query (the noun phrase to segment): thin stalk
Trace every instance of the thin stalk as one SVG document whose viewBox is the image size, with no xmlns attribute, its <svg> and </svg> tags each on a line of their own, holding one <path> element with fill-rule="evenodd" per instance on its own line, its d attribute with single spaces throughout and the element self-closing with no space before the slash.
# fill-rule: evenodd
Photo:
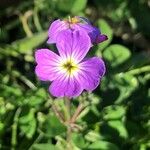
<svg viewBox="0 0 150 150">
<path fill-rule="evenodd" d="M 42 29 L 39 19 L 38 14 L 38 10 L 39 9 L 35 8 L 33 13 L 33 17 L 34 23 L 36 27 L 39 32 L 43 30 Z"/>
<path fill-rule="evenodd" d="M 80 103 L 77 108 L 74 114 L 71 119 L 71 123 L 75 123 L 78 117 L 84 108 L 83 104 Z"/>
<path fill-rule="evenodd" d="M 34 144 L 38 143 L 43 137 L 43 133 L 41 132 L 32 144 L 28 149 L 28 150 L 32 150 Z"/>
<path fill-rule="evenodd" d="M 17 141 L 17 130 L 18 124 L 19 116 L 21 112 L 21 108 L 18 108 L 15 114 L 14 118 L 14 122 L 12 126 L 12 131 L 11 144 L 11 150 L 15 150 L 16 149 Z"/>
<path fill-rule="evenodd" d="M 32 11 L 27 11 L 24 15 L 20 14 L 19 17 L 22 23 L 23 27 L 24 30 L 27 36 L 27 37 L 31 37 L 33 34 L 28 24 L 28 18 L 32 15 Z"/>
<path fill-rule="evenodd" d="M 55 114 L 59 119 L 63 124 L 65 121 L 65 120 L 62 114 L 55 105 L 53 102 L 52 107 L 52 108 Z"/>
<path fill-rule="evenodd" d="M 71 18 L 72 17 L 68 16 L 69 23 L 71 23 Z"/>
<path fill-rule="evenodd" d="M 150 66 L 148 66 L 150 65 L 139 68 L 131 70 L 126 72 L 127 73 L 134 75 L 139 74 L 145 72 L 150 72 Z"/>
<path fill-rule="evenodd" d="M 72 148 L 71 143 L 71 136 L 72 132 L 71 125 L 70 119 L 71 121 L 71 100 L 69 98 L 65 98 L 65 102 L 67 111 L 67 123 L 66 121 L 67 125 L 67 133 L 66 137 L 67 145 L 67 150 L 71 150 L 72 149 L 71 146 Z"/>
</svg>

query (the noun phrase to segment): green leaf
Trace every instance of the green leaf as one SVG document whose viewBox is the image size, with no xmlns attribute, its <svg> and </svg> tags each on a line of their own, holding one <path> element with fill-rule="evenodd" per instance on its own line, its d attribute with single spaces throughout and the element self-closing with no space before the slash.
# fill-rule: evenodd
<svg viewBox="0 0 150 150">
<path fill-rule="evenodd" d="M 5 125 L 3 125 L 5 124 L 0 121 L 0 134 L 1 134 L 3 130 Z"/>
<path fill-rule="evenodd" d="M 66 128 L 60 121 L 56 116 L 51 114 L 51 115 L 48 116 L 46 121 L 45 124 L 45 134 L 48 136 L 52 137 L 57 135 L 61 135 L 62 133 L 66 132 Z"/>
<path fill-rule="evenodd" d="M 74 14 L 81 12 L 86 6 L 87 2 L 87 0 L 65 0 L 61 1 L 63 0 L 58 0 L 58 2 L 57 6 L 59 10 L 66 12 L 70 12 Z"/>
<path fill-rule="evenodd" d="M 36 130 L 36 121 L 37 120 L 33 119 L 31 121 L 26 124 L 24 124 L 20 125 L 20 127 L 21 131 L 25 134 L 27 138 L 31 139 L 33 136 Z"/>
<path fill-rule="evenodd" d="M 41 104 L 45 101 L 46 97 L 46 91 L 45 90 L 41 88 L 42 89 L 38 89 L 34 95 L 29 95 L 28 99 L 27 97 L 28 103 L 29 105 L 35 107 L 40 106 L 40 104 Z"/>
<path fill-rule="evenodd" d="M 113 105 L 114 106 L 109 106 L 105 107 L 102 114 L 103 114 L 103 118 L 107 120 L 112 119 L 117 119 L 122 118 L 125 114 L 126 110 L 125 107 L 121 106 Z"/>
<path fill-rule="evenodd" d="M 31 106 L 35 107 L 40 106 L 41 103 L 43 103 L 44 99 L 37 96 L 32 96 L 28 98 L 28 104 Z"/>
<path fill-rule="evenodd" d="M 1 47 L 0 48 L 0 54 L 4 55 L 5 56 L 11 56 L 18 57 L 20 53 L 24 54 L 28 54 L 25 57 L 26 61 L 33 61 L 32 50 L 41 44 L 46 40 L 47 36 L 47 32 L 40 32 L 42 33 L 37 33 L 32 36 L 33 37 L 26 38 L 19 40 L 14 41 L 12 44 L 8 45 L 4 45 Z"/>
<path fill-rule="evenodd" d="M 94 142 L 100 140 L 104 139 L 102 138 L 104 137 L 97 132 L 92 130 L 90 131 L 85 135 L 85 139 L 90 142 Z"/>
<path fill-rule="evenodd" d="M 36 120 L 34 116 L 35 110 L 34 109 L 30 109 L 29 113 L 26 114 L 19 118 L 19 125 L 21 132 L 25 134 L 27 138 L 32 138 L 32 137 L 34 134 L 36 130 L 36 124 L 37 124 Z"/>
<path fill-rule="evenodd" d="M 99 44 L 98 47 L 99 51 L 102 50 L 110 44 L 112 40 L 113 36 L 113 31 L 110 26 L 104 19 L 100 19 L 99 21 L 98 19 L 98 26 L 102 34 L 103 34 L 107 35 L 108 39 L 109 40 L 105 41 L 104 42 Z"/>
<path fill-rule="evenodd" d="M 72 5 L 71 11 L 74 15 L 75 14 L 81 11 L 86 7 L 87 1 L 88 0 L 74 0 L 73 7 Z"/>
<path fill-rule="evenodd" d="M 105 49 L 103 53 L 103 57 L 109 62 L 112 67 L 116 67 L 121 64 L 128 60 L 130 58 L 131 54 L 130 50 L 127 48 L 121 45 L 117 44 L 112 44 L 114 45 L 111 45 L 107 48 Z"/>
<path fill-rule="evenodd" d="M 57 4 L 58 10 L 66 12 L 70 12 L 74 2 L 74 0 L 65 0 L 61 1 L 63 0 L 58 0 Z"/>
<path fill-rule="evenodd" d="M 41 143 L 39 144 L 34 144 L 32 150 L 57 150 L 55 146 L 51 144 L 47 143 Z"/>
<path fill-rule="evenodd" d="M 119 104 L 131 96 L 131 94 L 139 88 L 139 83 L 136 77 L 128 73 L 121 73 L 114 75 L 114 74 L 107 78 L 108 77 L 105 77 L 102 83 L 101 88 L 104 92 L 103 98 L 106 100 L 109 100 L 107 101 L 108 102 L 104 101 L 109 104 L 110 102 L 110 104 L 112 103 Z"/>
<path fill-rule="evenodd" d="M 34 117 L 35 110 L 34 109 L 30 109 L 29 112 L 26 113 L 22 115 L 19 119 L 19 123 L 24 124 L 25 124 L 31 121 Z"/>
<path fill-rule="evenodd" d="M 110 126 L 119 132 L 120 137 L 125 138 L 129 137 L 128 136 L 128 133 L 124 124 L 124 123 L 118 120 L 111 120 L 113 121 L 108 121 L 109 126 Z"/>
<path fill-rule="evenodd" d="M 22 39 L 20 40 L 18 40 L 12 43 L 12 47 L 17 51 L 24 54 L 24 53 L 28 53 L 36 47 L 41 44 L 46 40 L 47 36 L 47 32 L 40 32 L 42 33 L 35 34 L 31 37 Z"/>
<path fill-rule="evenodd" d="M 95 142 L 90 145 L 89 144 L 88 150 L 119 150 L 119 149 L 115 144 L 105 141 L 97 141 Z"/>
<path fill-rule="evenodd" d="M 12 97 L 12 95 L 17 97 L 22 96 L 22 92 L 19 86 L 17 85 L 12 86 L 4 85 L 0 85 L 0 87 L 2 90 L 3 91 L 4 89 L 4 96 L 8 97 L 6 96 L 11 95 Z"/>
<path fill-rule="evenodd" d="M 73 141 L 77 147 L 82 148 L 82 149 L 86 147 L 87 145 L 87 144 L 82 134 L 78 133 L 73 133 L 72 137 Z"/>
<path fill-rule="evenodd" d="M 119 88 L 120 92 L 120 94 L 118 98 L 115 103 L 119 103 L 123 100 L 129 97 L 133 91 L 137 89 L 138 85 L 138 81 L 137 80 L 134 76 L 130 74 L 126 74 L 120 73 L 121 74 L 116 74 L 118 75 L 114 76 L 114 80 L 113 82 L 115 86 Z"/>
</svg>

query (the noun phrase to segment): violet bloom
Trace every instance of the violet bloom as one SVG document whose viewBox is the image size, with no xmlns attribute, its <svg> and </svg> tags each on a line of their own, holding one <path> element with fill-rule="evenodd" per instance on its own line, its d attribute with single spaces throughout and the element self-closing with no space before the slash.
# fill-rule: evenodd
<svg viewBox="0 0 150 150">
<path fill-rule="evenodd" d="M 103 60 L 97 57 L 87 58 L 89 59 L 84 59 L 91 46 L 91 42 L 89 36 L 81 31 L 73 31 L 69 29 L 61 32 L 57 38 L 57 42 L 56 45 L 58 49 L 59 55 L 48 49 L 41 49 L 36 51 L 35 56 L 37 64 L 35 71 L 39 79 L 45 81 L 50 81 L 52 82 L 49 88 L 49 91 L 53 96 L 58 97 L 68 97 L 70 98 L 75 97 L 80 95 L 84 89 L 88 91 L 91 91 L 95 89 L 99 84 L 99 83 L 105 72 L 105 66 Z"/>
<path fill-rule="evenodd" d="M 97 44 L 102 42 L 106 40 L 107 40 L 107 36 L 103 34 L 101 34 L 100 30 L 92 25 L 88 20 L 88 19 L 81 17 L 77 17 L 77 16 L 73 18 L 71 18 L 68 20 L 64 20 L 62 21 L 59 19 L 53 22 L 50 27 L 48 33 L 49 38 L 47 42 L 50 44 L 58 42 L 57 41 L 57 37 L 60 32 L 66 29 L 79 30 L 85 31 L 89 36 L 91 40 L 92 45 L 93 44 Z"/>
</svg>

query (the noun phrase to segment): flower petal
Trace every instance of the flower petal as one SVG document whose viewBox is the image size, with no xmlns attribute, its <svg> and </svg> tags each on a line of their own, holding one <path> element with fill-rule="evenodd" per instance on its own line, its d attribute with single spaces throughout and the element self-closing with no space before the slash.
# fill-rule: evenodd
<svg viewBox="0 0 150 150">
<path fill-rule="evenodd" d="M 108 39 L 106 35 L 101 34 L 100 30 L 99 29 L 95 27 L 90 24 L 83 24 L 79 23 L 81 24 L 75 25 L 77 26 L 73 28 L 77 28 L 78 25 L 78 30 L 84 30 L 84 31 L 88 33 L 86 34 L 88 34 L 90 38 L 92 43 L 95 44 L 101 43 L 102 42 Z"/>
<path fill-rule="evenodd" d="M 80 95 L 82 93 L 83 89 L 80 84 L 79 81 L 74 78 L 62 76 L 58 78 L 54 81 L 52 83 L 49 89 L 50 92 L 53 96 L 58 97 L 70 97 L 68 98 L 76 97 Z"/>
<path fill-rule="evenodd" d="M 35 52 L 35 57 L 37 64 L 36 69 L 35 67 L 35 72 L 38 77 L 42 80 L 46 81 L 48 81 L 46 80 L 51 81 L 58 77 L 60 74 L 60 72 L 58 68 L 58 64 L 60 61 L 60 57 L 58 55 L 51 51 L 47 49 L 40 49 Z"/>
<path fill-rule="evenodd" d="M 91 46 L 91 42 L 89 37 L 86 32 L 78 30 L 79 31 L 75 30 L 68 29 L 63 31 L 62 31 L 57 38 L 57 42 L 56 45 L 59 51 L 59 53 L 62 57 L 67 58 L 73 57 L 77 62 L 80 62 L 85 56 L 89 50 Z"/>
<path fill-rule="evenodd" d="M 81 71 L 79 73 L 77 77 L 78 78 L 78 82 L 79 80 L 83 86 L 84 89 L 87 90 L 91 91 L 95 89 L 99 84 L 102 77 L 104 76 L 105 72 L 105 65 L 102 59 L 101 59 L 97 57 L 92 57 L 94 58 L 90 58 L 85 61 L 84 61 L 80 63 L 80 67 Z"/>
<path fill-rule="evenodd" d="M 58 20 L 54 21 L 51 25 L 48 31 L 48 34 L 49 38 L 47 42 L 47 43 L 51 44 L 56 42 L 57 35 L 63 30 L 67 29 L 68 27 L 68 26 L 67 22 L 63 21 L 62 22 L 59 18 Z"/>
<path fill-rule="evenodd" d="M 95 43 L 97 44 L 102 42 L 108 39 L 108 37 L 106 35 L 102 34 L 100 36 L 99 34 L 96 38 Z"/>
<path fill-rule="evenodd" d="M 99 29 L 95 27 L 90 24 L 84 24 L 80 23 L 79 25 L 78 23 L 78 28 L 79 30 L 83 30 L 88 34 L 90 38 L 92 43 L 95 43 L 96 39 L 97 36 L 101 34 Z"/>
</svg>

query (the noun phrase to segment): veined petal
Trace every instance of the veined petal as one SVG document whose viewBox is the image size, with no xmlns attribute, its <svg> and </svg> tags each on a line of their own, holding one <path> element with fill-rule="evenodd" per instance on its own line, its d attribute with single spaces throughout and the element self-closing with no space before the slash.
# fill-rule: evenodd
<svg viewBox="0 0 150 150">
<path fill-rule="evenodd" d="M 74 28 L 78 28 L 78 30 L 84 30 L 84 31 L 88 33 L 86 34 L 88 34 L 90 38 L 92 43 L 95 44 L 101 43 L 102 42 L 108 39 L 106 35 L 102 34 L 101 33 L 99 29 L 95 27 L 90 24 L 83 24 L 81 23 L 75 26 L 74 27 Z"/>
<path fill-rule="evenodd" d="M 86 34 L 88 34 L 90 38 L 92 43 L 95 43 L 96 39 L 97 36 L 101 34 L 99 29 L 95 27 L 90 24 L 80 24 L 82 23 L 78 24 L 79 31 L 80 30 L 84 30 L 84 31 L 88 33 Z"/>
<path fill-rule="evenodd" d="M 80 83 L 86 91 L 87 90 L 91 91 L 93 90 L 98 86 L 102 77 L 104 76 L 105 72 L 105 65 L 102 59 L 101 59 L 97 57 L 92 57 L 94 58 L 90 58 L 85 61 L 81 62 L 80 65 L 80 72 L 78 74 L 77 78 L 80 82 Z"/>
<path fill-rule="evenodd" d="M 89 37 L 86 32 L 78 30 L 79 31 L 75 30 L 68 29 L 63 31 L 62 31 L 57 38 L 57 42 L 56 45 L 59 51 L 60 56 L 64 58 L 68 58 L 72 57 L 78 62 L 79 62 L 85 57 L 91 46 L 91 42 Z"/>
<path fill-rule="evenodd" d="M 70 97 L 68 98 L 76 97 L 80 95 L 82 93 L 83 89 L 79 81 L 74 78 L 63 76 L 61 76 L 54 81 L 52 83 L 50 86 L 49 90 L 52 95 L 56 97 Z"/>
<path fill-rule="evenodd" d="M 35 71 L 36 75 L 42 80 L 45 81 L 49 80 L 47 81 L 52 81 L 56 78 L 58 77 L 56 76 L 60 76 L 61 72 L 58 67 L 58 65 L 60 61 L 60 56 L 59 56 L 53 52 L 47 49 L 40 49 L 35 52 L 35 57 L 37 64 L 36 69 L 35 67 Z"/>
<path fill-rule="evenodd" d="M 54 21 L 49 28 L 48 33 L 49 38 L 47 42 L 50 44 L 57 42 L 56 41 L 57 36 L 61 31 L 66 29 L 70 27 L 69 26 L 67 23 L 68 22 L 62 21 L 59 19 L 58 20 Z"/>
</svg>

